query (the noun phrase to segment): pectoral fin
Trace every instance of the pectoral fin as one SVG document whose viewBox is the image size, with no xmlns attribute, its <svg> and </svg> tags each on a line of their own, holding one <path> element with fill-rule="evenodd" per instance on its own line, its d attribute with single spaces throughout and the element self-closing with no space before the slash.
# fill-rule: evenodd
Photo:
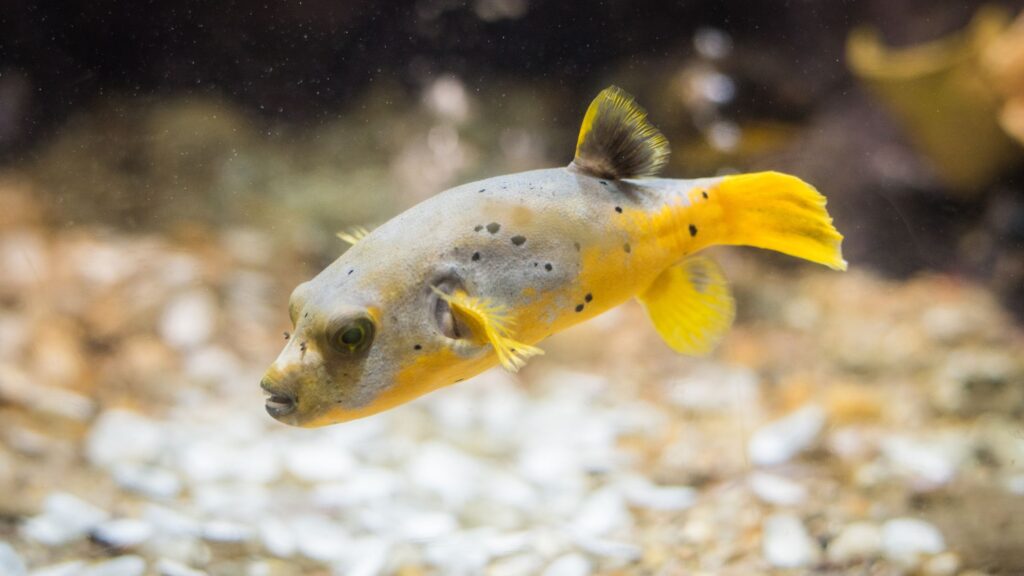
<svg viewBox="0 0 1024 576">
<path fill-rule="evenodd" d="M 727 281 L 717 263 L 708 257 L 699 256 L 690 258 L 664 271 L 639 298 L 663 340 L 678 353 L 690 355 L 703 355 L 712 351 L 732 324 L 735 314 L 735 305 Z"/>
<path fill-rule="evenodd" d="M 514 321 L 504 306 L 492 302 L 485 298 L 472 297 L 460 290 L 450 294 L 443 292 L 435 287 L 433 292 L 446 301 L 459 322 L 471 332 L 467 337 L 479 344 L 490 344 L 495 351 L 503 367 L 510 372 L 517 372 L 530 357 L 543 354 L 543 350 L 515 340 L 511 335 L 511 330 L 514 326 Z"/>
<path fill-rule="evenodd" d="M 335 235 L 340 239 L 351 245 L 355 245 L 369 234 L 370 230 L 362 226 L 354 226 L 338 232 Z"/>
</svg>

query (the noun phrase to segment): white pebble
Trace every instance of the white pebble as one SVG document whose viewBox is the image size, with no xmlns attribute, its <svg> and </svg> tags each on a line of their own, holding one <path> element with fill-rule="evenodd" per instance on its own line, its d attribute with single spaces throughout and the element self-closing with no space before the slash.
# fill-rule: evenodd
<svg viewBox="0 0 1024 576">
<path fill-rule="evenodd" d="M 952 442 L 927 442 L 899 436 L 885 439 L 882 443 L 882 451 L 888 461 L 893 468 L 917 481 L 921 488 L 933 488 L 949 483 L 955 476 L 964 450 L 960 449 L 960 444 Z"/>
<path fill-rule="evenodd" d="M 813 566 L 819 562 L 821 553 L 818 544 L 809 534 L 800 519 L 793 515 L 787 514 L 776 514 L 768 517 L 764 522 L 763 531 L 762 551 L 766 561 L 774 567 L 783 568 L 805 568 Z"/>
<path fill-rule="evenodd" d="M 576 539 L 576 544 L 584 551 L 598 557 L 625 562 L 634 562 L 638 560 L 642 557 L 642 549 L 638 545 L 627 542 L 617 541 L 600 538 L 581 537 Z"/>
<path fill-rule="evenodd" d="M 82 572 L 80 576 L 142 576 L 146 568 L 146 562 L 142 557 L 131 555 L 133 556 L 122 556 L 90 565 L 87 569 Z"/>
<path fill-rule="evenodd" d="M 479 479 L 481 472 L 481 467 L 478 461 L 467 454 L 448 445 L 437 442 L 429 442 L 418 448 L 416 456 L 408 463 L 407 473 L 417 486 L 436 495 L 450 507 L 459 507 L 475 497 L 480 485 Z"/>
<path fill-rule="evenodd" d="M 0 574 L 7 576 L 24 576 L 27 572 L 26 565 L 18 553 L 7 543 L 0 541 Z"/>
<path fill-rule="evenodd" d="M 353 542 L 351 547 L 353 552 L 354 559 L 343 573 L 347 576 L 377 576 L 384 574 L 388 563 L 391 544 L 384 540 L 368 537 Z"/>
<path fill-rule="evenodd" d="M 882 533 L 880 527 L 868 522 L 856 522 L 845 526 L 828 546 L 826 554 L 829 561 L 840 565 L 873 559 L 880 555 L 882 546 Z"/>
<path fill-rule="evenodd" d="M 583 555 L 576 553 L 572 553 L 561 556 L 549 564 L 542 574 L 542 576 L 588 576 L 592 571 L 592 566 L 588 559 Z"/>
<path fill-rule="evenodd" d="M 163 447 L 163 433 L 159 425 L 138 413 L 119 409 L 112 409 L 101 414 L 91 429 L 87 441 L 87 456 L 93 465 L 106 468 L 116 464 L 125 462 L 140 463 L 148 463 L 154 461 L 160 454 Z"/>
<path fill-rule="evenodd" d="M 206 576 L 206 572 L 190 568 L 185 564 L 169 559 L 164 558 L 157 561 L 155 567 L 156 573 L 160 576 Z"/>
<path fill-rule="evenodd" d="M 343 526 L 324 517 L 318 516 L 301 516 L 292 521 L 291 525 L 297 546 L 298 552 L 310 559 L 325 562 L 336 562 L 345 560 L 351 540 L 349 533 Z"/>
<path fill-rule="evenodd" d="M 182 483 L 176 474 L 166 469 L 127 463 L 118 465 L 113 470 L 113 476 L 118 485 L 126 490 L 132 491 L 152 499 L 171 499 L 180 493 L 182 489 Z"/>
<path fill-rule="evenodd" d="M 253 537 L 253 530 L 247 526 L 242 524 L 223 520 L 213 520 L 205 524 L 202 529 L 202 536 L 205 540 L 213 542 L 232 543 L 245 542 Z"/>
<path fill-rule="evenodd" d="M 275 518 L 267 518 L 260 522 L 258 529 L 261 541 L 264 547 L 271 555 L 281 558 L 286 558 L 292 556 L 298 547 L 291 529 L 282 520 Z"/>
<path fill-rule="evenodd" d="M 77 560 L 73 561 L 68 561 L 36 569 L 31 572 L 31 576 L 80 576 L 85 566 L 84 561 Z"/>
<path fill-rule="evenodd" d="M 780 476 L 763 472 L 754 472 L 748 479 L 748 484 L 755 495 L 762 501 L 768 504 L 783 506 L 794 506 L 806 501 L 807 491 L 805 487 L 790 479 Z"/>
<path fill-rule="evenodd" d="M 94 527 L 108 518 L 107 512 L 68 493 L 58 492 L 49 495 L 45 500 L 42 513 L 28 520 L 22 527 L 22 533 L 27 538 L 48 546 L 60 546 L 84 536 Z"/>
<path fill-rule="evenodd" d="M 923 556 L 938 554 L 945 551 L 945 540 L 940 531 L 933 525 L 923 520 L 912 518 L 897 518 L 886 521 L 882 528 L 883 549 L 885 556 L 891 560 L 911 567 L 918 565 Z"/>
<path fill-rule="evenodd" d="M 632 517 L 628 509 L 624 498 L 618 490 L 612 487 L 604 487 L 589 495 L 575 516 L 571 526 L 571 530 L 573 534 L 585 537 L 593 537 L 604 536 L 625 528 L 629 528 L 632 524 Z"/>
<path fill-rule="evenodd" d="M 923 565 L 921 569 L 922 576 L 954 576 L 959 572 L 961 564 L 960 558 L 955 554 L 951 552 L 944 552 L 928 559 Z"/>
<path fill-rule="evenodd" d="M 645 478 L 639 477 L 626 481 L 623 486 L 624 493 L 628 501 L 635 506 L 654 510 L 667 511 L 678 511 L 685 510 L 693 506 L 697 499 L 697 491 L 687 486 L 657 486 Z"/>
<path fill-rule="evenodd" d="M 164 340 L 169 344 L 177 348 L 188 349 L 197 347 L 208 341 L 214 332 L 216 323 L 217 305 L 215 296 L 208 290 L 202 289 L 197 289 L 178 295 L 164 309 L 159 326 L 159 331 Z"/>
<path fill-rule="evenodd" d="M 827 413 L 820 406 L 808 405 L 780 419 L 761 427 L 753 433 L 748 445 L 748 452 L 751 460 L 755 465 L 770 466 L 784 463 L 813 445 L 825 426 Z"/>
<path fill-rule="evenodd" d="M 356 466 L 352 457 L 341 447 L 320 441 L 314 441 L 291 447 L 285 453 L 286 466 L 290 473 L 302 480 L 313 483 L 340 480 L 350 475 Z"/>
<path fill-rule="evenodd" d="M 117 519 L 104 522 L 95 527 L 92 532 L 92 536 L 97 540 L 111 547 L 122 549 L 137 546 L 147 541 L 153 535 L 154 530 L 151 524 L 145 521 L 136 519 Z"/>
</svg>

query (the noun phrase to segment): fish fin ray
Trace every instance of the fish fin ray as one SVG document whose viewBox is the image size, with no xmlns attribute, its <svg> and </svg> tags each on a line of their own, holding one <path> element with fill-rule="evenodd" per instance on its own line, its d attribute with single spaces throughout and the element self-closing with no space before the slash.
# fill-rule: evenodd
<svg viewBox="0 0 1024 576">
<path fill-rule="evenodd" d="M 515 324 L 506 307 L 484 298 L 470 296 L 463 291 L 459 290 L 451 294 L 446 293 L 432 286 L 435 293 L 446 301 L 455 315 L 467 326 L 475 339 L 481 343 L 489 343 L 495 351 L 502 366 L 510 372 L 516 372 L 525 365 L 527 360 L 532 357 L 545 354 L 541 349 L 516 340 L 511 336 L 511 331 Z"/>
<path fill-rule="evenodd" d="M 716 347 L 730 327 L 735 317 L 735 304 L 725 276 L 716 262 L 707 256 L 689 257 L 679 264 L 666 269 L 638 298 L 646 310 L 660 336 L 674 350 L 685 355 L 706 355 Z"/>
<path fill-rule="evenodd" d="M 370 229 L 363 226 L 352 226 L 336 233 L 336 236 L 340 239 L 351 245 L 354 245 L 370 234 Z"/>
<path fill-rule="evenodd" d="M 638 105 L 630 95 L 616 86 L 610 86 L 600 92 L 590 105 L 581 124 L 573 165 L 579 170 L 595 177 L 613 179 L 633 178 L 656 175 L 667 161 L 670 151 L 668 142 L 661 132 L 648 121 L 646 111 Z"/>
</svg>

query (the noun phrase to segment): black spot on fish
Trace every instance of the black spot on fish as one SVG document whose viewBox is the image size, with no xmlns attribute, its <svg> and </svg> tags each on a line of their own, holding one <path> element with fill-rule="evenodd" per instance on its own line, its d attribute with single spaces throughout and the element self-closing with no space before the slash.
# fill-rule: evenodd
<svg viewBox="0 0 1024 576">
<path fill-rule="evenodd" d="M 417 350 L 421 350 L 422 348 L 423 347 L 419 344 L 415 344 L 417 345 L 414 345 L 414 349 Z"/>
<path fill-rule="evenodd" d="M 457 383 L 461 382 L 465 380 L 465 378 L 460 378 L 456 380 L 455 379 L 455 383 Z"/>
<path fill-rule="evenodd" d="M 474 253 L 472 256 L 472 260 L 475 261 L 479 261 L 480 259 L 480 253 L 478 252 L 474 252 Z"/>
<path fill-rule="evenodd" d="M 708 199 L 708 195 L 706 191 L 702 191 L 702 195 L 704 199 Z"/>
<path fill-rule="evenodd" d="M 627 253 L 631 253 L 631 246 L 629 243 L 625 243 L 623 246 L 623 250 Z"/>
<path fill-rule="evenodd" d="M 581 249 L 581 244 L 580 246 L 579 242 L 574 242 L 574 247 L 577 252 L 579 252 Z"/>
<path fill-rule="evenodd" d="M 484 188 L 482 188 L 478 190 L 478 193 L 482 193 L 485 192 L 486 189 Z"/>
<path fill-rule="evenodd" d="M 546 263 L 544 266 L 544 268 L 548 271 L 552 271 L 553 268 L 551 263 Z"/>
<path fill-rule="evenodd" d="M 575 307 L 575 311 L 578 313 L 583 311 L 584 307 L 584 305 L 582 304 L 580 304 Z"/>
<path fill-rule="evenodd" d="M 474 227 L 474 231 L 477 232 L 481 231 L 484 228 L 483 225 L 478 225 Z"/>
<path fill-rule="evenodd" d="M 534 267 L 537 267 L 538 265 L 538 263 L 536 262 L 534 262 L 532 263 Z"/>
<path fill-rule="evenodd" d="M 691 237 L 696 236 L 696 235 L 698 231 L 696 226 L 690 223 L 689 228 L 689 232 L 691 236 Z"/>
<path fill-rule="evenodd" d="M 523 245 L 526 241 L 526 237 L 525 237 L 521 235 L 516 235 L 511 238 L 511 241 L 514 245 L 519 246 Z"/>
<path fill-rule="evenodd" d="M 591 293 L 587 293 L 585 297 L 585 301 L 588 303 L 592 301 L 593 299 L 593 297 Z"/>
<path fill-rule="evenodd" d="M 350 269 L 348 272 L 348 275 L 351 275 L 354 271 L 354 269 Z"/>
<path fill-rule="evenodd" d="M 304 318 L 308 318 L 309 316 L 309 312 L 307 312 L 304 314 Z"/>
<path fill-rule="evenodd" d="M 283 334 L 286 341 L 290 339 L 291 336 L 289 332 L 285 331 Z"/>
<path fill-rule="evenodd" d="M 616 212 L 618 213 L 622 213 L 623 211 L 623 210 L 620 206 L 616 206 L 615 209 Z"/>
<path fill-rule="evenodd" d="M 486 228 L 489 233 L 493 234 L 497 233 L 500 229 L 500 224 L 496 223 L 497 222 L 492 222 L 487 225 Z"/>
<path fill-rule="evenodd" d="M 607 181 L 603 180 L 599 180 L 600 184 L 606 186 L 608 184 Z"/>
</svg>

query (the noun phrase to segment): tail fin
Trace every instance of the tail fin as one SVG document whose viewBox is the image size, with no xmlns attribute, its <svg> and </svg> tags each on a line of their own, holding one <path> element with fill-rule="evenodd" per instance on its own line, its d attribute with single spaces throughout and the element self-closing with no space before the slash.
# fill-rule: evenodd
<svg viewBox="0 0 1024 576">
<path fill-rule="evenodd" d="M 775 172 L 762 172 L 725 177 L 717 186 L 709 189 L 710 203 L 719 203 L 720 209 L 712 238 L 704 238 L 710 244 L 747 245 L 776 251 L 824 265 L 837 270 L 845 270 L 848 266 L 841 253 L 841 242 L 843 237 L 832 224 L 832 220 L 825 208 L 826 200 L 814 187 L 793 176 Z"/>
</svg>

